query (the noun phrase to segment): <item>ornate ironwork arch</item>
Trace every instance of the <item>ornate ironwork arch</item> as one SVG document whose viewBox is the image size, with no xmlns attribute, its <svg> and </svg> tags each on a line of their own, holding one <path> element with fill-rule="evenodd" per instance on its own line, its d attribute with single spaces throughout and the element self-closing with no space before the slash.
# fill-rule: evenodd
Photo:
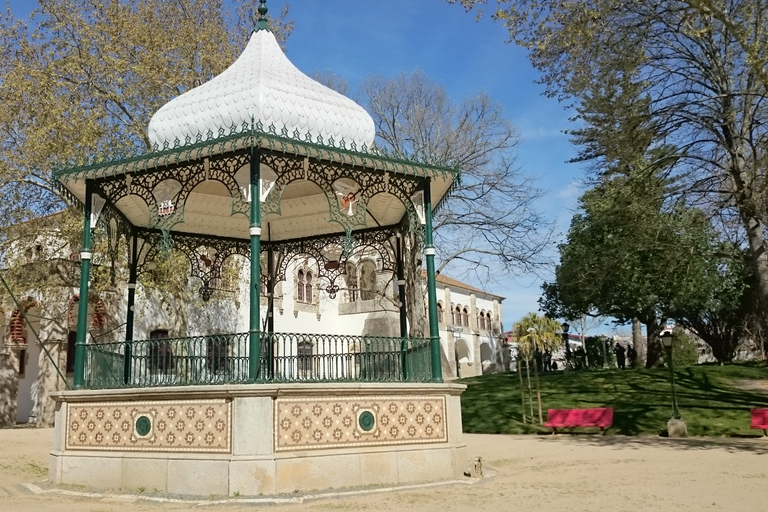
<svg viewBox="0 0 768 512">
<path fill-rule="evenodd" d="M 346 275 L 346 263 L 351 260 L 356 260 L 358 255 L 368 250 L 375 251 L 379 256 L 382 272 L 395 272 L 396 264 L 391 239 L 395 237 L 398 231 L 397 227 L 383 229 L 359 231 L 355 233 L 355 246 L 348 251 L 344 251 L 343 235 L 330 235 L 283 242 L 265 242 L 262 246 L 262 252 L 271 249 L 280 255 L 272 282 L 287 281 L 288 270 L 292 263 L 301 257 L 310 258 L 316 262 L 317 268 L 318 282 L 324 282 L 324 289 L 330 297 L 334 299 L 339 290 L 338 280 L 340 276 Z M 262 284 L 266 287 L 269 277 L 265 272 L 262 276 Z M 328 255 L 335 252 L 338 259 L 330 259 Z"/>
<path fill-rule="evenodd" d="M 210 180 L 217 181 L 223 184 L 229 192 L 232 198 L 236 198 L 245 199 L 235 177 L 242 167 L 248 163 L 250 157 L 245 153 L 238 153 L 240 154 L 229 155 L 218 158 L 207 159 L 203 161 L 203 173 L 192 174 L 189 178 L 183 185 L 178 195 L 178 200 L 180 204 L 185 204 L 189 196 L 195 188 L 202 183 Z"/>
<path fill-rule="evenodd" d="M 186 256 L 190 265 L 190 277 L 194 277 L 202 281 L 199 290 L 200 297 L 205 301 L 209 301 L 215 289 L 211 285 L 212 281 L 221 278 L 225 261 L 232 256 L 237 255 L 250 259 L 250 245 L 248 241 L 226 238 L 203 237 L 199 236 L 179 234 L 174 234 L 173 241 L 173 249 Z M 162 246 L 164 235 L 161 231 L 149 231 L 142 236 L 142 247 L 136 273 L 140 276 L 151 270 L 149 263 L 162 257 L 166 248 Z"/>
</svg>

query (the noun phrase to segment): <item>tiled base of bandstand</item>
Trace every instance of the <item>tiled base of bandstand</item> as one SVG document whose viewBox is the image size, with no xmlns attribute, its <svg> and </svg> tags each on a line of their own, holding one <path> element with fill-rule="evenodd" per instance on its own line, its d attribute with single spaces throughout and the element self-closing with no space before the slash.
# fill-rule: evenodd
<svg viewBox="0 0 768 512">
<path fill-rule="evenodd" d="M 80 485 L 98 489 L 144 490 L 196 496 L 275 494 L 348 487 L 429 482 L 461 477 L 467 465 L 466 448 L 462 440 L 460 396 L 465 386 L 453 384 L 257 384 L 144 389 L 69 391 L 58 393 L 54 445 L 50 460 L 49 476 L 52 483 Z"/>
</svg>

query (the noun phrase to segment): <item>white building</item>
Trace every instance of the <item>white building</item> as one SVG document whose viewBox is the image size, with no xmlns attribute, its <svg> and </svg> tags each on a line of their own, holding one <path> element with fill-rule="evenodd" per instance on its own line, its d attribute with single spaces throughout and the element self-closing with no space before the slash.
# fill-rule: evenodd
<svg viewBox="0 0 768 512">
<path fill-rule="evenodd" d="M 20 293 L 21 308 L 12 306 L 0 314 L 0 331 L 3 341 L 0 349 L 0 424 L 31 423 L 50 425 L 53 419 L 53 405 L 48 396 L 50 391 L 65 389 L 62 376 L 71 382 L 73 375 L 77 312 L 79 300 L 77 287 L 63 287 L 56 293 L 48 292 L 46 297 L 34 292 Z M 381 271 L 381 263 L 374 258 L 364 257 L 350 264 L 334 298 L 316 278 L 314 262 L 308 260 L 294 265 L 286 271 L 286 280 L 277 282 L 273 315 L 275 332 L 310 335 L 314 333 L 367 336 L 400 336 L 400 323 L 395 281 L 390 273 Z M 501 296 L 491 294 L 446 276 L 437 275 L 438 318 L 442 351 L 443 376 L 445 381 L 504 370 L 506 363 L 502 339 Z M 223 284 L 211 300 L 203 303 L 197 295 L 197 284 L 191 279 L 187 300 L 138 286 L 133 327 L 133 339 L 144 339 L 189 336 L 209 337 L 221 333 L 248 332 L 248 290 Z M 124 283 L 98 293 L 92 293 L 89 302 L 89 343 L 115 343 L 124 341 L 127 287 Z M 317 350 L 308 335 L 306 343 L 298 342 L 296 365 L 304 372 L 321 371 L 311 367 Z M 50 259 L 63 273 L 77 267 L 77 262 L 54 254 Z M 153 371 L 163 371 L 163 358 L 173 356 L 166 353 L 154 356 L 161 361 Z M 265 297 L 261 309 L 262 322 L 270 315 Z M 350 358 L 350 372 L 361 371 Z"/>
<path fill-rule="evenodd" d="M 449 277 L 439 274 L 437 278 L 438 318 L 443 355 L 448 357 L 448 361 L 443 361 L 444 377 L 451 378 L 475 376 L 504 370 L 508 363 L 503 344 L 501 305 L 503 297 L 488 293 Z"/>
</svg>

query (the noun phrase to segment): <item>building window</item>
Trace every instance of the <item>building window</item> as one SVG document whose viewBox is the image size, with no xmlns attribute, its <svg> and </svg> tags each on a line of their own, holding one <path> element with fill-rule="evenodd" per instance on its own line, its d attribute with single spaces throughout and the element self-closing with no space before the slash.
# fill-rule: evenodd
<svg viewBox="0 0 768 512">
<path fill-rule="evenodd" d="M 438 323 L 443 323 L 444 321 L 444 313 L 442 304 L 438 303 L 437 306 L 437 313 Z"/>
<path fill-rule="evenodd" d="M 70 331 L 68 337 L 66 352 L 66 373 L 70 373 L 74 372 L 74 365 L 76 349 L 76 343 L 77 333 L 74 331 Z"/>
<path fill-rule="evenodd" d="M 478 323 L 479 329 L 484 330 L 491 330 L 491 312 L 482 312 L 479 314 Z"/>
<path fill-rule="evenodd" d="M 304 379 L 312 377 L 313 371 L 313 346 L 311 342 L 307 341 L 302 341 L 298 343 L 297 350 L 297 369 L 299 378 L 304 378 Z"/>
<path fill-rule="evenodd" d="M 155 330 L 150 333 L 149 362 L 149 369 L 153 372 L 167 374 L 172 372 L 173 360 L 173 356 L 171 343 L 168 339 L 168 330 Z"/>
<path fill-rule="evenodd" d="M 26 349 L 21 349 L 19 352 L 19 361 L 18 376 L 21 378 L 25 377 L 26 359 Z"/>
<path fill-rule="evenodd" d="M 227 372 L 227 361 L 229 340 L 224 336 L 208 337 L 206 343 L 207 347 L 206 364 L 208 371 L 215 374 Z"/>
<path fill-rule="evenodd" d="M 465 327 L 469 327 L 469 316 L 468 309 L 466 308 L 465 307 L 461 313 L 461 325 Z"/>
<path fill-rule="evenodd" d="M 360 278 L 361 300 L 371 300 L 375 299 L 376 293 L 376 275 L 375 264 L 370 261 L 363 261 L 360 266 Z"/>
<path fill-rule="evenodd" d="M 358 278 L 357 273 L 357 269 L 353 263 L 347 263 L 346 268 L 346 280 L 348 292 L 348 302 L 356 302 L 358 298 L 359 294 Z"/>
<path fill-rule="evenodd" d="M 491 312 L 487 312 L 486 315 L 486 322 L 485 320 L 486 328 L 488 331 L 492 330 L 492 316 Z"/>
<path fill-rule="evenodd" d="M 453 317 L 452 322 L 454 325 L 461 326 L 461 308 L 460 306 L 456 306 L 456 307 L 453 311 Z"/>
<path fill-rule="evenodd" d="M 313 274 L 309 271 L 299 270 L 297 276 L 297 290 L 296 301 L 303 303 L 312 303 L 313 295 L 313 283 L 312 285 Z"/>
</svg>

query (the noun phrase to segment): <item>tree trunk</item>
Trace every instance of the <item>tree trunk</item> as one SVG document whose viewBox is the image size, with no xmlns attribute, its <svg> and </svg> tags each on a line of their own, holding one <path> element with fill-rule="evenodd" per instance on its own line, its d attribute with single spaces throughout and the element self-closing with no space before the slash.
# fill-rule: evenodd
<svg viewBox="0 0 768 512">
<path fill-rule="evenodd" d="M 533 422 L 534 413 L 532 396 L 532 392 L 530 378 L 530 367 L 528 357 L 525 361 L 526 367 L 526 375 L 528 386 L 529 395 L 530 415 L 532 422 Z"/>
<path fill-rule="evenodd" d="M 731 158 L 731 166 L 729 170 L 732 180 L 733 193 L 736 199 L 736 205 L 745 230 L 750 252 L 750 258 L 757 283 L 757 291 L 761 314 L 760 319 L 764 330 L 768 325 L 768 256 L 764 236 L 764 227 L 761 219 L 764 212 L 764 199 L 763 190 L 758 181 L 757 173 L 763 162 L 754 158 L 750 159 L 748 165 L 745 150 L 747 137 L 732 126 L 726 125 L 729 133 L 738 133 L 740 137 L 734 138 L 733 145 L 729 147 Z M 768 346 L 763 346 L 764 352 Z M 742 131 L 747 127 L 742 126 Z"/>
<path fill-rule="evenodd" d="M 662 355 L 662 346 L 659 337 L 660 325 L 653 319 L 645 323 L 647 335 L 647 353 L 646 368 L 652 368 L 658 366 Z"/>
<path fill-rule="evenodd" d="M 538 365 L 535 359 L 534 361 L 534 374 L 536 389 L 538 410 L 539 420 L 539 425 L 543 424 L 542 409 L 542 402 L 541 398 L 540 385 L 538 373 Z"/>
<path fill-rule="evenodd" d="M 409 326 L 409 335 L 414 338 L 423 338 L 428 335 L 427 322 L 425 311 L 424 290 L 422 272 L 422 253 L 423 241 L 417 233 L 405 231 L 403 235 L 405 241 L 404 246 L 404 272 L 406 283 L 406 307 Z"/>
<path fill-rule="evenodd" d="M 632 323 L 632 332 L 633 346 L 637 354 L 637 366 L 640 367 L 644 366 L 646 361 L 646 343 L 642 336 L 642 324 L 638 318 L 633 318 Z"/>
<path fill-rule="evenodd" d="M 519 351 L 516 357 L 516 361 L 517 371 L 519 378 L 521 397 L 521 402 L 522 420 L 523 424 L 526 424 L 525 399 L 525 395 L 524 384 L 522 374 L 522 365 L 519 356 Z"/>
<path fill-rule="evenodd" d="M 768 253 L 765 246 L 764 235 L 764 229 L 760 220 L 754 217 L 747 217 L 744 221 L 746 233 L 750 248 L 751 260 L 757 283 L 759 301 L 761 314 L 760 319 L 762 322 L 763 331 L 768 325 Z M 763 353 L 768 352 L 768 346 L 763 346 Z"/>
</svg>

